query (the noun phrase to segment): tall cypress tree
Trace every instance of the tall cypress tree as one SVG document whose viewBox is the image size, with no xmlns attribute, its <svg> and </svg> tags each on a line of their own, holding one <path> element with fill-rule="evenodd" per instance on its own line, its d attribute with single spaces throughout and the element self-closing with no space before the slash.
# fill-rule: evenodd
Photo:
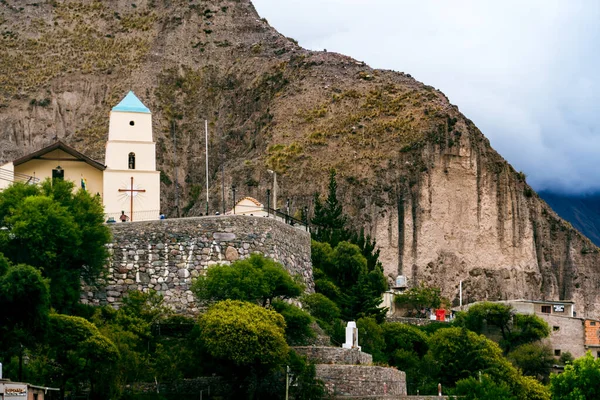
<svg viewBox="0 0 600 400">
<path fill-rule="evenodd" d="M 313 238 L 318 241 L 330 243 L 334 247 L 341 241 L 348 239 L 349 235 L 345 227 L 347 219 L 343 212 L 343 208 L 337 197 L 337 190 L 336 171 L 332 168 L 329 174 L 328 195 L 324 204 L 322 203 L 318 193 L 315 193 L 314 204 L 314 216 L 311 221 L 316 226 L 313 234 Z"/>
</svg>

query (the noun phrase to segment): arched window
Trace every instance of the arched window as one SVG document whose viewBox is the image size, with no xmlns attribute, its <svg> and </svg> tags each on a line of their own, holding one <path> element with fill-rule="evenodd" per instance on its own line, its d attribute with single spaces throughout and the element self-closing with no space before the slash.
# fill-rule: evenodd
<svg viewBox="0 0 600 400">
<path fill-rule="evenodd" d="M 128 157 L 128 168 L 131 169 L 135 169 L 135 153 L 131 152 Z"/>
</svg>

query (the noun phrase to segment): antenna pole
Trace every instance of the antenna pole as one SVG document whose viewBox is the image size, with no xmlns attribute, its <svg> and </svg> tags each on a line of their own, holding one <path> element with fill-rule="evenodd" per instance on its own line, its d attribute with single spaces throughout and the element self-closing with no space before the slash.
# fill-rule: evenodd
<svg viewBox="0 0 600 400">
<path fill-rule="evenodd" d="M 208 215 L 209 211 L 209 187 L 208 158 L 208 122 L 205 118 L 205 138 L 206 166 L 206 215 Z"/>
<path fill-rule="evenodd" d="M 173 152 L 174 162 L 174 167 L 175 189 L 175 206 L 178 219 L 180 216 L 179 198 L 178 183 L 177 157 L 177 147 L 176 136 L 175 121 L 174 118 L 171 122 L 171 132 L 173 136 L 174 146 Z"/>
<path fill-rule="evenodd" d="M 220 140 L 221 162 L 221 168 L 222 190 L 222 215 L 225 215 L 226 211 L 225 190 L 225 184 L 224 165 L 224 161 L 225 157 L 223 145 L 223 138 L 224 137 L 220 136 Z"/>
</svg>

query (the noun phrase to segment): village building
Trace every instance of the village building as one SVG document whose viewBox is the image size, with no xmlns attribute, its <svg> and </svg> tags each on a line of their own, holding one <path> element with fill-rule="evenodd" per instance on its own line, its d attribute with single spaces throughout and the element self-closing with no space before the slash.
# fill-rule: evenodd
<svg viewBox="0 0 600 400">
<path fill-rule="evenodd" d="M 0 168 L 0 190 L 15 182 L 37 183 L 46 179 L 65 179 L 74 182 L 76 186 L 100 197 L 104 206 L 107 222 L 152 220 L 160 217 L 160 172 L 156 170 L 156 152 L 152 129 L 152 116 L 150 110 L 130 91 L 121 102 L 114 107 L 110 114 L 109 130 L 104 163 L 92 159 L 60 141 L 8 163 Z"/>
<path fill-rule="evenodd" d="M 0 400 L 15 400 L 19 399 L 28 400 L 48 400 L 54 398 L 58 398 L 59 388 L 53 388 L 33 385 L 28 383 L 16 382 L 6 379 L 2 379 L 0 373 Z"/>
<path fill-rule="evenodd" d="M 229 215 L 233 214 L 238 215 L 243 215 L 260 216 L 267 217 L 268 214 L 263 204 L 254 198 L 250 197 L 245 197 L 236 202 L 236 203 L 232 209 L 225 214 Z"/>
<path fill-rule="evenodd" d="M 546 321 L 550 329 L 550 336 L 543 341 L 548 344 L 557 358 L 567 352 L 575 358 L 583 357 L 589 350 L 594 357 L 600 357 L 600 321 L 577 316 L 574 302 L 568 301 L 540 301 L 520 299 L 516 300 L 496 301 L 499 303 L 511 305 L 517 313 L 535 315 Z M 476 302 L 462 307 L 465 311 Z"/>
</svg>

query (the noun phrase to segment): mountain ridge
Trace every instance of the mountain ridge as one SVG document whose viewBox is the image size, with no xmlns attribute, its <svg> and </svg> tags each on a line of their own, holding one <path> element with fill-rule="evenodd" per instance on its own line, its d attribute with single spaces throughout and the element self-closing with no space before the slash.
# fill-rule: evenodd
<svg viewBox="0 0 600 400">
<path fill-rule="evenodd" d="M 585 315 L 600 316 L 600 299 L 595 293 L 600 283 L 596 247 L 547 206 L 516 171 L 491 146 L 483 134 L 441 92 L 403 73 L 372 69 L 364 63 L 338 53 L 307 51 L 266 24 L 249 0 L 180 1 L 175 0 L 104 3 L 97 1 L 49 1 L 24 6 L 13 0 L 0 3 L 0 68 L 8 72 L 0 81 L 0 157 L 6 161 L 40 147 L 57 137 L 96 159 L 102 160 L 110 110 L 131 88 L 153 113 L 162 191 L 162 206 L 168 216 L 199 215 L 204 212 L 204 119 L 209 120 L 210 210 L 221 210 L 221 164 L 224 171 L 227 205 L 231 200 L 231 186 L 237 185 L 238 198 L 248 195 L 263 201 L 273 181 L 268 168 L 278 172 L 280 206 L 289 198 L 292 213 L 309 206 L 316 190 L 324 194 L 329 168 L 338 170 L 339 197 L 357 227 L 362 226 L 377 240 L 388 278 L 403 274 L 413 281 L 441 287 L 444 294 L 457 302 L 459 280 L 463 281 L 466 295 L 473 300 L 515 298 L 575 300 Z M 11 67 L 23 65 L 23 72 Z"/>
</svg>

